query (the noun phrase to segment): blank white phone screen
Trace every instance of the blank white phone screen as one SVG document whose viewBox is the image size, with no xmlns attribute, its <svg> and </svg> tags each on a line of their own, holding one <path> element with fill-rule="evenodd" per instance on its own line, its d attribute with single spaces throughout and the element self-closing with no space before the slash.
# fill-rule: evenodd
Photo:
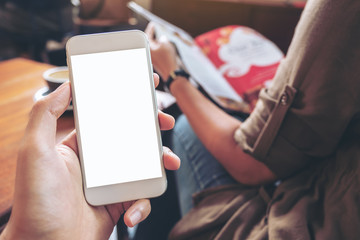
<svg viewBox="0 0 360 240">
<path fill-rule="evenodd" d="M 81 144 L 86 183 L 88 188 L 162 177 L 161 164 L 162 159 L 160 155 L 156 124 L 152 96 L 150 79 L 145 47 L 136 49 L 87 54 L 75 55 L 71 56 L 73 83 L 77 108 L 78 125 Z"/>
</svg>

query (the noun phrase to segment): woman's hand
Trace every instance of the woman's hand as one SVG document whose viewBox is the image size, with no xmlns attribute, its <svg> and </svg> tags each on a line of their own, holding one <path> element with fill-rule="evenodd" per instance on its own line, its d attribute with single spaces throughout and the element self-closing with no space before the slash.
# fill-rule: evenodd
<svg viewBox="0 0 360 240">
<path fill-rule="evenodd" d="M 67 136 L 60 144 L 55 144 L 56 128 L 57 120 L 67 108 L 71 98 L 70 83 L 65 83 L 54 92 L 35 104 L 31 114 L 24 138 L 21 145 L 18 158 L 14 200 L 11 217 L 9 222 L 0 238 L 5 239 L 108 239 L 121 214 L 125 213 L 124 220 L 127 225 L 132 227 L 147 217 L 151 210 L 150 201 L 146 199 L 98 207 L 90 206 L 85 200 L 82 187 L 82 180 L 75 131 Z M 164 164 L 167 169 L 174 170 L 179 169 L 180 159 L 168 149 L 164 147 Z M 159 120 L 162 130 L 172 129 L 174 123 L 174 118 L 163 113 L 159 113 Z M 159 77 L 155 75 L 155 86 L 159 81 Z"/>
<path fill-rule="evenodd" d="M 151 57 L 154 68 L 160 75 L 165 82 L 172 71 L 179 69 L 179 65 L 178 65 L 176 60 L 177 56 L 176 50 L 173 44 L 163 37 L 158 40 L 155 37 L 155 32 L 154 23 L 150 22 L 147 27 L 145 31 L 150 41 Z"/>
</svg>

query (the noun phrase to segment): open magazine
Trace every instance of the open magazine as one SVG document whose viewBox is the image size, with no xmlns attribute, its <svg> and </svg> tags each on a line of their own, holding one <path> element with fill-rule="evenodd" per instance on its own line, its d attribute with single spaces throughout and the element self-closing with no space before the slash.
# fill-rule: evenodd
<svg viewBox="0 0 360 240">
<path fill-rule="evenodd" d="M 242 26 L 228 26 L 213 30 L 198 36 L 194 39 L 187 32 L 160 18 L 133 2 L 129 2 L 128 6 L 132 11 L 148 20 L 155 23 L 156 37 L 166 36 L 170 41 L 174 43 L 178 51 L 183 67 L 191 76 L 191 80 L 200 86 L 206 93 L 211 98 L 224 109 L 246 113 L 250 113 L 255 105 L 260 89 L 269 84 L 274 75 L 279 64 L 284 55 L 276 45 L 254 30 L 250 28 Z"/>
</svg>

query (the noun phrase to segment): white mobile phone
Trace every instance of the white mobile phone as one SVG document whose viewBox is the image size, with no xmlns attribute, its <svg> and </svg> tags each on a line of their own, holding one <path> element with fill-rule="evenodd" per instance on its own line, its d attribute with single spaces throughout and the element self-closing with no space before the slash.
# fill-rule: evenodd
<svg viewBox="0 0 360 240">
<path fill-rule="evenodd" d="M 166 190 L 167 182 L 162 157 L 162 145 L 159 125 L 152 66 L 147 38 L 143 32 L 137 30 L 75 36 L 68 40 L 66 48 L 71 85 L 78 145 L 82 171 L 84 192 L 86 200 L 92 205 L 101 205 L 138 199 L 159 196 Z"/>
</svg>

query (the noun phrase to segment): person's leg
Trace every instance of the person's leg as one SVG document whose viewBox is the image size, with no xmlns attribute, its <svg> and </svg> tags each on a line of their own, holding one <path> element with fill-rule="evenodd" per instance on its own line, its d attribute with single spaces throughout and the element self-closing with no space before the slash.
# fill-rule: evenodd
<svg viewBox="0 0 360 240">
<path fill-rule="evenodd" d="M 179 202 L 182 216 L 186 214 L 192 207 L 192 194 L 198 192 L 207 188 L 221 185 L 237 183 L 227 172 L 222 166 L 210 153 L 199 140 L 193 131 L 185 116 L 181 115 L 176 121 L 176 125 L 173 131 L 171 149 L 181 158 L 181 166 L 179 170 L 175 172 L 177 183 Z"/>
</svg>

